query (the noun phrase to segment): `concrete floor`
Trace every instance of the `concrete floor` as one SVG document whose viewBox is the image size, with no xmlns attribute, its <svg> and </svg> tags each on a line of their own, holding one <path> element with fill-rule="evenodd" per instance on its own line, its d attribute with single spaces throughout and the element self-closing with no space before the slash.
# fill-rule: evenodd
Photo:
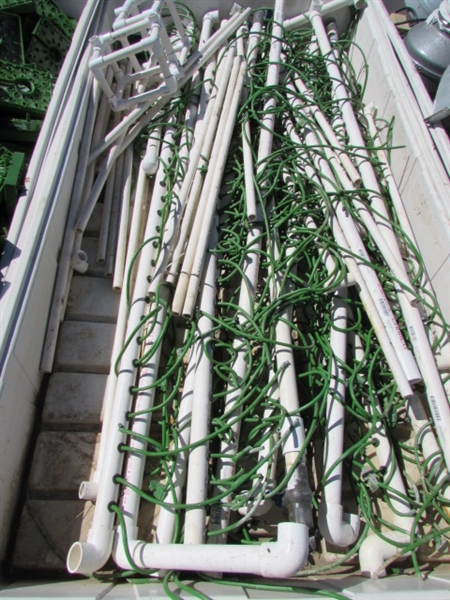
<svg viewBox="0 0 450 600">
<path fill-rule="evenodd" d="M 24 503 L 21 513 L 11 565 L 20 571 L 31 571 L 41 576 L 54 571 L 65 570 L 65 558 L 72 542 L 86 537 L 92 514 L 92 503 L 78 501 L 78 488 L 81 482 L 89 479 L 95 464 L 100 434 L 103 396 L 110 365 L 111 352 L 120 295 L 112 292 L 112 280 L 103 276 L 103 266 L 95 262 L 95 250 L 100 224 L 101 205 L 95 210 L 83 247 L 90 258 L 90 266 L 86 274 L 74 274 L 64 320 L 60 328 L 53 371 L 49 379 L 42 415 L 40 431 L 37 436 Z"/>
</svg>

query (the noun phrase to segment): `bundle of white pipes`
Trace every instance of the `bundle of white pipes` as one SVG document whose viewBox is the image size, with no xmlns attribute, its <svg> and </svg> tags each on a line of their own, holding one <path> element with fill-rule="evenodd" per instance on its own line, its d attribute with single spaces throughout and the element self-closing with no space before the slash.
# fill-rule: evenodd
<svg viewBox="0 0 450 600">
<path fill-rule="evenodd" d="M 397 459 L 386 420 L 398 407 L 406 407 L 421 475 L 444 506 L 438 517 L 448 518 L 450 489 L 448 485 L 450 409 L 423 320 L 421 290 L 414 289 L 338 61 L 323 23 L 320 2 L 313 1 L 308 16 L 326 73 L 337 133 L 324 113 L 320 97 L 291 69 L 289 31 L 304 25 L 304 17 L 284 22 L 284 0 L 276 0 L 272 17 L 262 11 L 237 10 L 221 24 L 217 12 L 205 14 L 198 49 L 175 59 L 165 45 L 166 55 L 176 62 L 179 84 L 170 103 L 168 95 L 146 94 L 154 65 L 148 64 L 139 79 L 135 53 L 129 60 L 129 71 L 117 61 L 128 56 L 124 34 L 136 33 L 149 19 L 158 24 L 164 3 L 156 1 L 143 21 L 138 11 L 139 2 L 129 1 L 118 11 L 114 29 L 122 34 L 101 38 L 104 45 L 121 38 L 124 49 L 108 51 L 113 69 L 100 73 L 101 86 L 110 93 L 112 72 L 119 83 L 132 83 L 128 92 L 126 86 L 116 88 L 113 106 L 129 111 L 121 115 L 117 111 L 107 134 L 104 114 L 106 107 L 94 80 L 65 255 L 75 247 L 81 261 L 81 235 L 99 198 L 102 199 L 106 233 L 117 214 L 117 223 L 108 236 L 103 232 L 99 260 L 114 274 L 113 287 L 121 294 L 112 365 L 105 393 L 99 462 L 92 480 L 80 486 L 80 497 L 96 504 L 87 540 L 72 545 L 66 564 L 71 573 L 90 574 L 102 569 L 112 554 L 118 568 L 148 573 L 175 569 L 214 573 L 248 573 L 265 577 L 292 577 L 306 566 L 315 523 L 326 543 L 348 549 L 348 559 L 360 548 L 361 573 L 372 576 L 384 576 L 385 562 L 416 553 L 420 517 Z M 357 511 L 346 511 L 344 460 L 352 460 L 353 484 L 366 499 L 365 483 L 355 482 L 356 465 L 370 444 L 375 447 L 387 516 L 381 525 L 363 502 Z M 368 362 L 367 344 L 382 349 L 377 365 L 354 378 L 363 397 L 347 399 L 350 375 Z M 64 289 L 58 289 L 42 367 L 49 371 Z M 150 124 L 133 195 L 133 140 Z M 153 537 L 141 540 L 139 515 L 141 503 L 154 507 Z M 391 178 L 387 177 L 395 210 L 407 236 L 410 234 L 402 201 Z M 182 24 L 171 1 L 167 4 L 182 42 L 181 53 L 193 31 L 190 24 Z M 358 425 L 358 441 L 352 445 L 344 438 L 348 420 L 360 414 L 364 425 Z M 308 279 L 311 252 L 318 254 L 312 272 L 322 277 L 320 298 Z M 311 441 L 319 439 L 324 448 L 322 465 L 311 458 Z M 319 357 L 317 339 L 313 336 L 326 322 L 325 353 Z M 235 236 L 235 254 L 227 254 L 226 235 Z M 309 320 L 300 316 L 314 310 L 317 321 L 308 334 Z M 300 208 L 319 189 L 314 210 Z M 108 268 L 108 245 L 115 251 L 115 270 Z M 237 195 L 241 212 L 229 220 Z M 313 248 L 302 254 L 304 240 L 314 240 Z M 307 354 L 315 366 L 301 371 Z M 428 401 L 424 406 L 418 384 L 423 385 Z M 325 319 L 316 306 L 323 302 L 328 312 Z M 301 346 L 299 339 L 309 337 L 317 341 Z M 61 281 L 71 266 L 61 265 Z M 240 221 L 242 232 L 228 233 Z M 302 292 L 313 294 L 302 304 Z M 354 324 L 357 312 L 362 335 Z M 133 106 L 120 100 L 134 97 Z M 385 389 L 396 399 L 387 402 Z M 324 378 L 318 388 L 315 373 Z M 380 367 L 379 384 L 373 374 Z M 281 159 L 284 149 L 291 162 Z"/>
</svg>

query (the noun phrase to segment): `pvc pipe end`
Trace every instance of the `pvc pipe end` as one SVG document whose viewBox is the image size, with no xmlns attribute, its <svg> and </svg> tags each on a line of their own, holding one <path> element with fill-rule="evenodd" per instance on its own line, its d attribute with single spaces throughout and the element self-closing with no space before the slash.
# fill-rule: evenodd
<svg viewBox="0 0 450 600">
<path fill-rule="evenodd" d="M 66 561 L 66 566 L 69 573 L 74 574 L 90 575 L 95 572 L 101 569 L 109 558 L 110 550 L 109 546 L 104 548 L 98 547 L 91 543 L 74 542 L 69 550 Z"/>
<path fill-rule="evenodd" d="M 369 577 L 373 579 L 381 578 L 386 576 L 386 571 L 383 567 L 384 562 L 389 559 L 396 557 L 399 553 L 399 549 L 395 542 L 403 544 L 408 543 L 409 539 L 408 535 L 392 531 L 383 533 L 385 537 L 391 539 L 392 544 L 374 534 L 367 537 L 361 545 L 359 552 L 359 558 L 361 573 L 364 577 Z M 407 555 L 402 556 L 398 558 L 403 558 Z"/>
<path fill-rule="evenodd" d="M 73 574 L 78 573 L 82 563 L 83 551 L 81 542 L 75 542 L 71 547 L 68 554 L 66 563 L 68 571 Z"/>
<path fill-rule="evenodd" d="M 159 161 L 158 157 L 152 157 L 150 158 L 144 157 L 143 161 L 142 159 L 141 167 L 146 174 L 149 175 L 153 175 L 155 174 L 157 170 L 159 165 Z"/>
<path fill-rule="evenodd" d="M 361 10 L 367 7 L 367 0 L 354 0 L 353 3 L 354 8 L 357 10 Z"/>
<path fill-rule="evenodd" d="M 70 263 L 71 268 L 76 271 L 80 273 L 85 273 L 89 267 L 88 258 L 87 254 L 83 250 L 78 250 L 72 255 Z"/>
<path fill-rule="evenodd" d="M 344 513 L 342 505 L 322 502 L 319 508 L 319 529 L 326 541 L 339 547 L 347 547 L 353 544 L 358 537 L 360 526 L 360 519 L 358 515 L 348 513 Z"/>
<path fill-rule="evenodd" d="M 98 486 L 97 482 L 89 481 L 84 481 L 80 484 L 78 493 L 79 499 L 84 500 L 96 500 L 98 492 Z"/>
<path fill-rule="evenodd" d="M 249 501 L 246 505 L 238 509 L 239 514 L 244 515 L 251 513 L 252 516 L 258 517 L 263 515 L 267 513 L 273 507 L 274 503 L 271 499 L 263 499 L 257 507 L 257 508 L 253 510 L 253 502 Z"/>
</svg>

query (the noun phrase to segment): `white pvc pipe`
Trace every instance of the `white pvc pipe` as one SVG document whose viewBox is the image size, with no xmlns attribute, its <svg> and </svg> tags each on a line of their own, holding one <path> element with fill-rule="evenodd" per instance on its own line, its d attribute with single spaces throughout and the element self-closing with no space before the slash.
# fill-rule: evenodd
<svg viewBox="0 0 450 600">
<path fill-rule="evenodd" d="M 118 293 L 122 288 L 124 280 L 125 264 L 126 253 L 128 236 L 132 178 L 133 157 L 134 147 L 130 144 L 125 153 L 123 172 L 123 190 L 118 234 L 114 267 L 113 284 L 113 290 Z"/>
<path fill-rule="evenodd" d="M 326 117 L 314 102 L 312 92 L 308 89 L 300 78 L 298 74 L 295 74 L 294 79 L 295 86 L 299 91 L 309 102 L 304 105 L 303 109 L 307 114 L 311 113 L 316 120 L 320 128 L 330 144 L 335 149 L 340 161 L 348 176 L 356 187 L 360 187 L 361 183 L 361 176 L 349 157 L 328 121 Z"/>
<path fill-rule="evenodd" d="M 125 440 L 125 436 L 119 431 L 118 424 L 126 422 L 131 400 L 129 389 L 134 385 L 136 370 L 133 362 L 138 358 L 140 346 L 133 340 L 127 347 L 121 359 L 112 402 L 111 419 L 103 422 L 100 447 L 107 446 L 103 453 L 104 459 L 97 486 L 98 491 L 92 523 L 85 543 L 75 542 L 69 551 L 67 559 L 68 570 L 72 573 L 90 574 L 100 569 L 110 557 L 114 534 L 113 530 L 114 516 L 108 509 L 109 503 L 117 499 L 118 487 L 114 480 L 114 476 L 121 471 L 123 455 L 116 450 Z M 142 328 L 137 326 L 148 309 L 146 301 L 148 284 L 147 278 L 156 250 L 151 242 L 144 245 L 141 254 L 134 292 L 124 339 L 141 336 Z M 165 171 L 160 167 L 156 176 L 145 234 L 147 240 L 157 237 L 158 215 L 163 206 L 163 199 L 166 193 L 166 188 L 162 183 Z M 171 146 L 163 144 L 161 161 L 166 162 L 173 151 Z"/>
<path fill-rule="evenodd" d="M 212 55 L 205 67 L 203 76 L 198 72 L 193 79 L 193 89 L 202 82 L 200 98 L 198 105 L 198 115 L 194 135 L 195 141 L 201 133 L 203 120 L 205 116 L 205 112 L 214 86 L 212 81 L 214 77 L 214 72 L 216 68 L 216 55 Z M 199 41 L 199 49 L 202 49 L 205 44 L 212 34 L 213 27 L 219 23 L 219 10 L 214 10 L 205 14 L 203 18 Z M 222 55 L 226 52 L 223 48 L 220 53 Z M 216 76 L 216 83 L 219 81 Z"/>
<path fill-rule="evenodd" d="M 117 159 L 115 165 L 115 170 L 114 185 L 109 223 L 107 247 L 105 268 L 104 273 L 106 277 L 112 277 L 114 272 L 114 267 L 116 254 L 121 207 L 123 199 L 124 169 L 124 163 L 125 155 L 121 154 Z"/>
<path fill-rule="evenodd" d="M 329 37 L 331 51 L 326 60 L 333 62 L 339 65 L 341 62 L 336 44 L 338 40 L 337 26 L 335 21 L 333 19 L 327 23 L 326 30 Z M 332 122 L 333 128 L 337 134 L 343 141 L 345 144 L 346 136 L 346 130 L 342 114 L 337 110 L 333 117 L 333 121 Z M 336 102 L 335 86 L 332 91 L 332 100 Z"/>
<path fill-rule="evenodd" d="M 216 81 L 216 95 L 212 95 L 209 100 L 204 117 L 196 128 L 195 133 L 195 143 L 190 155 L 189 167 L 184 179 L 179 195 L 179 201 L 185 208 L 176 244 L 171 256 L 171 260 L 167 275 L 167 282 L 174 286 L 180 268 L 186 243 L 191 230 L 204 180 L 203 169 L 208 163 L 212 149 L 231 71 L 234 57 L 235 46 L 233 44 L 227 53 L 227 57 L 223 59 L 218 69 Z M 176 314 L 181 312 L 182 306 L 180 298 L 179 305 L 172 303 Z"/>
<path fill-rule="evenodd" d="M 241 133 L 243 157 L 245 186 L 246 214 L 248 221 L 252 222 L 257 218 L 256 196 L 253 178 L 254 169 L 250 127 L 250 120 L 244 116 L 241 128 Z M 247 80 L 249 77 L 249 71 L 251 70 L 256 59 L 257 47 L 261 34 L 264 15 L 263 11 L 258 11 L 254 16 L 250 35 L 247 59 Z M 247 90 L 243 89 L 245 94 L 244 99 L 247 100 Z"/>
<path fill-rule="evenodd" d="M 238 303 L 242 313 L 238 314 L 239 323 L 244 327 L 248 315 L 252 316 L 254 308 L 254 302 L 259 272 L 262 226 L 256 221 L 251 223 L 246 242 L 247 254 L 243 267 L 243 278 L 241 283 Z M 237 451 L 240 433 L 240 420 L 236 418 L 240 410 L 237 405 L 241 390 L 231 383 L 226 396 L 224 410 L 234 422 L 230 430 L 229 440 L 221 444 L 221 455 L 217 464 L 217 480 L 226 480 L 233 476 L 235 469 L 233 458 Z M 277 85 L 279 77 L 279 66 L 281 51 L 282 30 L 281 25 L 283 5 L 278 0 L 276 15 L 273 26 L 271 48 L 269 57 L 270 63 L 266 80 L 266 86 Z M 268 111 L 264 116 L 267 128 L 261 128 L 257 159 L 259 172 L 263 169 L 262 165 L 271 152 L 273 137 L 274 120 Z M 247 370 L 247 360 L 243 340 L 236 338 L 233 343 L 233 347 L 236 354 L 232 367 L 235 377 L 235 381 L 239 383 L 244 380 Z M 227 527 L 230 517 L 230 508 L 224 503 L 219 507 L 214 507 L 210 518 L 209 531 L 216 531 Z M 259 39 L 259 22 L 263 15 L 259 14 L 257 20 L 255 14 L 255 31 L 252 26 L 248 52 L 249 66 L 256 58 L 257 46 Z M 217 543 L 225 543 L 227 535 L 223 533 L 213 537 Z M 273 106 L 273 101 L 268 99 L 265 106 L 267 111 Z"/>
<path fill-rule="evenodd" d="M 149 288 L 150 297 L 155 295 L 162 280 L 163 271 L 168 258 L 168 254 L 173 236 L 177 217 L 180 212 L 180 203 L 174 188 L 170 200 L 169 210 L 166 222 L 160 221 L 160 229 L 159 233 L 160 241 L 160 246 L 157 261 L 152 273 L 152 279 Z M 176 120 L 177 119 L 175 111 L 172 111 L 168 117 L 164 135 L 164 143 L 168 145 L 175 146 L 176 142 L 177 125 Z M 167 163 L 163 160 L 162 155 L 159 160 L 160 166 L 167 171 L 169 167 L 172 155 Z M 174 177 L 179 176 L 179 173 L 174 173 Z"/>
<path fill-rule="evenodd" d="M 158 166 L 158 159 L 161 142 L 161 126 L 159 125 L 152 130 L 149 136 L 147 141 L 145 154 L 142 163 L 142 167 L 147 175 L 153 175 L 156 173 Z"/>
<path fill-rule="evenodd" d="M 196 367 L 198 355 L 197 352 L 197 344 L 192 347 L 183 386 L 183 391 L 180 403 L 176 429 L 178 436 L 176 449 L 178 450 L 173 468 L 172 478 L 172 482 L 164 500 L 165 505 L 178 503 L 181 501 L 187 473 L 188 450 L 179 450 L 190 444 L 191 432 L 192 409 L 194 390 Z M 175 530 L 176 513 L 175 509 L 166 506 L 162 506 L 159 513 L 155 539 L 156 543 L 165 544 L 172 543 Z"/>
<path fill-rule="evenodd" d="M 367 4 L 367 0 L 332 0 L 324 4 L 322 11 L 322 15 L 327 17 L 344 8 L 353 6 L 356 10 L 362 10 Z M 309 25 L 311 17 L 311 8 L 310 11 L 304 14 L 301 14 L 288 20 L 284 21 L 284 26 L 287 31 L 290 31 Z"/>
<path fill-rule="evenodd" d="M 359 295 L 390 368 L 398 387 L 399 393 L 405 398 L 412 396 L 413 392 L 400 363 L 397 355 L 391 343 L 377 308 L 370 294 L 365 281 L 361 275 L 359 265 L 356 261 L 355 257 L 350 254 L 348 244 L 336 217 L 330 212 L 328 216 L 330 227 L 337 243 L 342 249 L 343 253 L 342 257 L 351 276 L 358 286 L 359 290 Z M 322 184 L 316 171 L 306 162 L 303 166 L 306 176 L 322 188 Z M 296 144 L 300 142 L 298 137 L 292 129 L 290 134 Z M 312 139 L 313 144 L 317 143 Z"/>
<path fill-rule="evenodd" d="M 115 371 L 115 360 L 123 346 L 128 315 L 127 292 L 123 287 L 120 297 L 119 306 L 111 355 L 111 365 L 104 394 L 102 406 L 102 431 L 109 431 L 114 398 L 115 388 L 117 379 Z M 148 179 L 141 166 L 138 176 L 132 220 L 127 251 L 126 264 L 130 266 L 131 260 L 135 253 L 142 231 L 142 227 L 146 213 L 146 206 L 148 190 Z M 79 494 L 80 499 L 95 499 L 98 492 L 98 483 L 103 467 L 104 456 L 108 451 L 107 443 L 100 444 L 98 457 L 96 463 L 96 470 L 90 481 L 81 483 Z M 131 288 L 129 292 L 133 293 L 134 277 L 130 277 Z M 135 262 L 134 272 L 137 268 L 138 262 Z"/>
<path fill-rule="evenodd" d="M 59 325 L 62 318 L 62 306 L 65 306 L 67 280 L 70 275 L 75 235 L 74 227 L 82 200 L 83 185 L 85 180 L 87 163 L 86 156 L 91 142 L 91 138 L 95 123 L 96 110 L 100 99 L 100 89 L 88 75 L 87 89 L 91 88 L 91 97 L 87 112 L 80 149 L 80 157 L 77 167 L 70 206 L 67 218 L 67 225 L 59 257 L 59 262 L 46 333 L 40 367 L 43 372 L 51 372 L 53 364 Z M 87 258 L 85 254 L 84 258 L 87 263 Z"/>
<path fill-rule="evenodd" d="M 190 545 L 168 544 L 153 544 L 135 540 L 128 540 L 129 548 L 134 563 L 141 569 L 172 569 L 176 570 L 233 573 L 246 573 L 268 577 L 282 578 L 294 576 L 306 562 L 309 550 L 309 529 L 304 525 L 286 522 L 278 524 L 278 538 L 276 542 L 264 543 L 260 545 L 216 545 L 206 544 Z M 119 539 L 116 546 L 115 559 L 119 567 L 127 569 L 132 568 L 123 552 L 123 542 Z M 70 572 L 80 572 L 77 568 L 80 557 L 78 543 L 77 552 L 73 552 Z"/>
<path fill-rule="evenodd" d="M 115 165 L 114 163 L 107 179 L 103 199 L 103 207 L 97 251 L 97 263 L 104 264 L 106 260 L 107 245 L 109 226 L 112 198 L 114 187 Z M 91 148 L 97 144 L 104 136 L 108 125 L 111 112 L 108 100 L 103 94 L 98 113 L 98 117 L 92 138 Z M 92 161 L 88 166 L 86 178 L 88 186 L 85 185 L 85 198 L 87 198 L 91 190 L 95 174 L 95 165 Z M 118 123 L 121 117 L 117 112 L 114 116 L 114 122 Z M 112 70 L 107 75 L 113 76 Z"/>
<path fill-rule="evenodd" d="M 205 250 L 209 235 L 219 186 L 221 181 L 226 155 L 220 154 L 220 145 L 222 141 L 227 139 L 223 135 L 227 118 L 227 112 L 230 107 L 239 72 L 240 63 L 238 58 L 234 58 L 228 86 L 221 111 L 208 165 L 208 170 L 203 185 L 189 239 L 186 247 L 182 265 L 172 305 L 173 312 L 177 315 L 183 312 L 192 269 L 196 255 L 200 237 L 206 242 L 201 250 Z"/>
<path fill-rule="evenodd" d="M 335 294 L 332 303 L 332 326 L 330 334 L 330 346 L 332 353 L 331 358 L 329 388 L 327 397 L 326 420 L 326 434 L 324 450 L 324 472 L 326 476 L 323 489 L 323 495 L 319 508 L 318 518 L 320 531 L 327 542 L 340 547 L 346 547 L 354 543 L 358 537 L 360 524 L 358 515 L 344 514 L 342 504 L 342 491 L 343 463 L 341 459 L 344 448 L 345 390 L 346 386 L 345 371 L 340 365 L 346 361 L 347 333 L 347 305 L 345 301 L 346 293 L 342 291 Z"/>
<path fill-rule="evenodd" d="M 245 61 L 240 61 L 237 79 L 229 106 L 226 101 L 224 110 L 228 110 L 224 133 L 222 137 L 219 123 L 218 135 L 220 142 L 219 157 L 212 172 L 213 176 L 209 182 L 206 176 L 205 186 L 209 184 L 209 191 L 206 206 L 206 210 L 202 220 L 202 226 L 196 247 L 196 251 L 190 271 L 190 278 L 182 313 L 185 318 L 190 318 L 194 310 L 197 298 L 207 245 L 208 235 L 211 229 L 213 219 L 229 148 L 232 139 L 233 131 L 245 78 L 247 65 Z M 190 243 L 187 245 L 185 262 L 188 256 Z M 212 159 L 215 154 L 213 148 Z"/>
<path fill-rule="evenodd" d="M 162 0 L 155 0 L 150 9 L 141 13 L 138 12 L 138 6 L 145 0 L 126 0 L 122 6 L 114 10 L 116 17 L 112 25 L 113 30 L 121 29 L 129 24 L 141 19 L 144 15 L 146 16 L 150 14 L 159 14 L 161 10 L 162 4 Z"/>
<path fill-rule="evenodd" d="M 374 398 L 374 406 L 367 406 L 368 410 L 378 416 L 377 422 L 372 431 L 372 438 L 380 469 L 383 474 L 384 481 L 388 487 L 386 494 L 392 506 L 393 524 L 404 531 L 382 531 L 383 535 L 395 542 L 404 544 L 410 542 L 410 538 L 414 524 L 414 514 L 407 498 L 407 494 L 401 473 L 383 423 L 379 417 L 382 411 L 377 398 Z M 401 556 L 398 546 L 381 539 L 375 534 L 371 534 L 362 543 L 359 552 L 361 574 L 373 578 L 382 577 L 387 574 L 383 566 L 384 561 L 397 555 Z M 364 357 L 364 348 L 361 340 L 356 333 L 354 339 L 354 345 L 355 361 L 360 362 Z"/>
<path fill-rule="evenodd" d="M 351 217 L 338 200 L 335 207 L 336 217 L 352 252 L 363 259 L 358 265 L 358 270 L 365 283 L 373 300 L 390 341 L 395 350 L 405 375 L 408 381 L 418 381 L 417 367 L 411 353 L 408 349 L 391 308 L 376 274 L 370 265 L 370 259 L 354 223 Z M 334 194 L 336 190 L 335 185 L 330 182 L 334 182 L 334 176 L 328 163 L 319 154 L 314 154 L 313 158 L 317 171 L 323 175 L 322 180 L 323 186 L 327 193 Z M 306 126 L 304 136 L 306 146 L 312 148 L 317 147 L 318 143 L 317 136 Z M 289 133 L 300 144 L 301 142 L 290 124 Z"/>
<path fill-rule="evenodd" d="M 191 449 L 189 454 L 188 473 L 186 493 L 186 505 L 194 505 L 204 502 L 207 496 L 209 477 L 209 442 L 203 441 L 209 433 L 212 393 L 212 364 L 209 356 L 213 339 L 213 324 L 211 316 L 215 311 L 216 287 L 216 256 L 213 252 L 209 252 L 206 260 L 207 264 L 202 289 L 200 308 L 202 315 L 199 320 L 198 325 L 199 342 L 196 346 L 197 357 L 195 377 L 194 396 L 192 404 L 192 418 L 190 443 L 197 445 Z M 188 508 L 185 513 L 184 532 L 184 544 L 200 544 L 205 542 L 206 520 L 206 506 L 200 506 L 193 508 Z M 215 220 L 210 238 L 209 246 L 210 250 L 215 250 L 217 243 L 217 220 Z"/>
<path fill-rule="evenodd" d="M 292 346 L 292 334 L 290 325 L 292 318 L 293 307 L 291 303 L 280 311 L 279 317 L 275 325 L 275 341 L 274 356 L 278 374 L 278 383 L 280 403 L 283 409 L 284 416 L 281 427 L 282 449 L 284 456 L 286 474 L 290 475 L 283 498 L 284 503 L 288 509 L 290 520 L 303 523 L 312 527 L 312 510 L 311 495 L 305 458 L 305 429 L 303 420 L 299 413 L 300 405 L 298 394 L 297 375 Z M 278 272 L 272 272 L 273 283 L 270 289 L 271 299 L 274 303 L 282 292 L 282 274 Z M 279 242 L 277 234 L 273 234 L 271 241 L 272 251 L 275 261 L 279 261 Z M 290 263 L 285 269 L 295 272 L 295 264 Z M 285 252 L 288 258 L 293 251 L 292 247 Z M 292 290 L 292 285 L 288 280 L 285 287 Z"/>
<path fill-rule="evenodd" d="M 243 155 L 245 185 L 246 215 L 249 222 L 255 221 L 257 214 L 255 190 L 253 180 L 254 167 L 253 166 L 253 159 L 251 143 L 250 123 L 247 118 L 242 124 L 241 128 L 241 132 Z"/>
<path fill-rule="evenodd" d="M 89 195 L 85 202 L 83 209 L 78 218 L 75 228 L 78 232 L 83 233 L 91 216 L 109 174 L 113 166 L 120 153 L 120 147 L 121 139 L 111 147 L 107 155 L 101 165 L 97 177 Z"/>
<path fill-rule="evenodd" d="M 97 256 L 97 263 L 102 264 L 106 264 L 108 242 L 111 216 L 115 186 L 116 168 L 117 164 L 114 163 L 107 178 L 103 198 L 103 209 L 99 235 L 98 239 Z"/>
<path fill-rule="evenodd" d="M 157 342 L 157 346 L 148 362 L 140 367 L 137 387 L 148 388 L 137 392 L 133 412 L 139 413 L 132 419 L 130 441 L 129 445 L 132 449 L 127 455 L 124 478 L 131 486 L 141 489 L 147 457 L 142 453 L 148 448 L 145 439 L 149 434 L 152 416 L 151 410 L 153 406 L 156 388 L 152 385 L 157 379 L 163 343 L 158 339 L 162 334 L 167 316 L 167 303 L 169 292 L 168 287 L 161 287 L 160 294 L 161 303 L 158 308 L 157 313 L 146 327 L 150 332 L 143 344 L 143 353 L 152 350 Z M 122 491 L 121 504 L 127 534 L 133 539 L 137 538 L 137 526 L 140 496 L 125 484 Z"/>
</svg>

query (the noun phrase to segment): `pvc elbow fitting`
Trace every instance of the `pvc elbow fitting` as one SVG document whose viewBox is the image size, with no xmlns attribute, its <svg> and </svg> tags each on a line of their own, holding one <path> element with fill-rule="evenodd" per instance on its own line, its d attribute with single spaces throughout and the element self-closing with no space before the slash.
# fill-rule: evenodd
<svg viewBox="0 0 450 600">
<path fill-rule="evenodd" d="M 358 515 L 343 512 L 343 508 L 341 504 L 335 504 L 322 502 L 319 507 L 318 522 L 320 532 L 326 541 L 339 547 L 347 547 L 353 544 L 357 539 L 360 527 L 360 519 Z"/>
<path fill-rule="evenodd" d="M 305 565 L 309 550 L 309 530 L 307 526 L 296 523 L 285 522 L 278 525 L 278 541 L 248 546 L 220 544 L 197 544 L 193 545 L 173 544 L 156 544 L 135 540 L 128 539 L 128 548 L 134 562 L 139 568 L 148 569 L 170 569 L 194 571 L 240 573 L 246 573 L 271 578 L 284 578 L 293 576 Z M 130 568 L 119 534 L 115 548 L 114 557 L 118 566 L 125 569 Z"/>
<path fill-rule="evenodd" d="M 85 273 L 89 267 L 88 258 L 87 254 L 83 250 L 79 249 L 75 249 L 71 257 L 70 265 L 72 269 L 80 273 Z"/>
<path fill-rule="evenodd" d="M 386 571 L 382 566 L 385 561 L 396 556 L 399 552 L 398 547 L 373 534 L 367 537 L 362 544 L 359 551 L 359 558 L 361 573 L 364 577 L 369 577 L 373 579 L 386 576 Z M 384 536 L 393 540 L 393 542 L 404 543 L 409 543 L 409 536 L 398 532 L 383 532 Z M 402 557 L 406 556 L 407 554 L 402 555 Z"/>
<path fill-rule="evenodd" d="M 323 2 L 322 0 L 312 0 L 311 3 L 310 8 L 310 12 L 315 11 L 316 11 L 319 13 L 321 13 L 322 12 Z"/>
<path fill-rule="evenodd" d="M 90 575 L 102 568 L 110 557 L 112 546 L 112 535 L 110 540 L 103 540 L 104 543 L 95 544 L 90 542 L 85 543 L 77 542 L 73 543 L 67 555 L 66 566 L 69 573 L 74 574 Z"/>
<path fill-rule="evenodd" d="M 209 20 L 214 25 L 219 23 L 219 11 L 217 10 L 207 12 L 203 17 L 203 20 Z"/>
</svg>

